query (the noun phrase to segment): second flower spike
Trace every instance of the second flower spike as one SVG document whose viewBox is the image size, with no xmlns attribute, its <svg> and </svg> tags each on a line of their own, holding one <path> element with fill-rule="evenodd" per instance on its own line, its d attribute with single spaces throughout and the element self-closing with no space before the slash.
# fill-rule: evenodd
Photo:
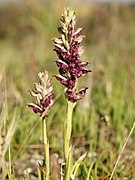
<svg viewBox="0 0 135 180">
<path fill-rule="evenodd" d="M 39 79 L 39 83 L 34 83 L 34 85 L 35 89 L 33 90 L 29 90 L 29 91 L 31 95 L 32 96 L 36 98 L 36 102 L 34 103 L 28 103 L 28 107 L 30 107 L 35 113 L 39 113 L 42 119 L 45 119 L 48 115 L 48 111 L 52 105 L 53 103 L 52 97 L 53 95 L 52 90 L 53 92 L 53 87 L 51 85 L 51 81 L 52 80 L 48 79 L 48 72 L 46 71 L 42 72 L 39 72 L 38 75 Z"/>
</svg>

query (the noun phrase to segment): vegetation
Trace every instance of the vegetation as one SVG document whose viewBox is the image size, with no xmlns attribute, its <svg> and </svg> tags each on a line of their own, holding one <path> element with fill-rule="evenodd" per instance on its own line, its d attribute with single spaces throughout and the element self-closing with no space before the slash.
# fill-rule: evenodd
<svg viewBox="0 0 135 180">
<path fill-rule="evenodd" d="M 41 165 L 44 158 L 44 152 L 42 142 L 42 133 L 41 129 L 42 123 L 38 116 L 28 109 L 26 104 L 33 101 L 27 92 L 37 80 L 37 74 L 45 69 L 49 72 L 49 76 L 56 75 L 58 71 L 54 62 L 56 58 L 55 54 L 52 50 L 52 43 L 51 39 L 58 36 L 57 28 L 60 16 L 63 8 L 69 6 L 73 8 L 77 14 L 78 20 L 77 27 L 85 27 L 83 34 L 87 37 L 84 40 L 85 52 L 81 59 L 90 61 L 90 65 L 92 72 L 87 77 L 80 79 L 79 85 L 82 87 L 89 86 L 89 90 L 83 100 L 79 101 L 74 109 L 73 116 L 73 126 L 72 139 L 74 159 L 77 160 L 80 156 L 86 152 L 88 153 L 86 158 L 80 166 L 76 179 L 87 179 L 87 174 L 90 173 L 90 179 L 108 179 L 117 160 L 118 156 L 133 125 L 135 117 L 134 112 L 135 97 L 134 93 L 135 85 L 135 32 L 134 34 L 135 23 L 134 19 L 135 13 L 135 6 L 114 4 L 106 5 L 89 5 L 81 2 L 69 3 L 63 1 L 51 2 L 24 1 L 23 3 L 17 4 L 10 4 L 0 8 L 0 95 L 1 93 L 0 105 L 0 166 L 4 166 L 4 170 L 0 178 L 9 175 L 11 179 L 24 177 L 32 179 L 39 177 L 41 167 L 39 168 L 38 161 Z M 54 84 L 55 90 L 54 96 L 55 100 L 46 122 L 50 149 L 51 168 L 51 179 L 58 179 L 58 173 L 60 168 L 59 164 L 64 156 L 61 150 L 63 146 L 63 124 L 66 114 L 64 88 L 52 77 L 52 84 Z M 135 147 L 134 138 L 134 131 L 124 150 L 113 177 L 114 180 L 135 179 L 135 156 L 134 151 Z"/>
</svg>

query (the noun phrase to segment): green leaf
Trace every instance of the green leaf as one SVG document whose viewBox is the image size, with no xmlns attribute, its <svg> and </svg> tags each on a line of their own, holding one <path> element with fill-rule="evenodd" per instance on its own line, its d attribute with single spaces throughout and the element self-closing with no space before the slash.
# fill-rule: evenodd
<svg viewBox="0 0 135 180">
<path fill-rule="evenodd" d="M 89 168 L 86 180 L 89 180 L 90 179 L 90 175 L 92 168 L 94 164 L 94 162 L 92 162 Z"/>
<path fill-rule="evenodd" d="M 74 179 L 77 173 L 77 171 L 80 165 L 85 158 L 87 154 L 88 153 L 84 153 L 75 163 L 74 167 L 73 165 L 72 173 L 74 177 Z"/>
</svg>

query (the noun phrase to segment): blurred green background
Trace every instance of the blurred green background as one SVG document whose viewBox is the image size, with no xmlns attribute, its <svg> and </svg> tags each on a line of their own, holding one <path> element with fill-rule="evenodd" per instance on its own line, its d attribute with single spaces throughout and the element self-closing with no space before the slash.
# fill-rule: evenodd
<svg viewBox="0 0 135 180">
<path fill-rule="evenodd" d="M 53 44 L 51 39 L 59 36 L 57 29 L 60 17 L 64 7 L 70 7 L 75 10 L 77 17 L 77 23 L 76 27 L 85 27 L 83 32 L 86 37 L 83 43 L 85 47 L 85 52 L 81 59 L 90 61 L 90 67 L 92 70 L 88 77 L 83 77 L 79 83 L 80 87 L 89 86 L 89 90 L 85 98 L 79 102 L 75 110 L 73 118 L 73 127 L 72 142 L 75 147 L 76 156 L 80 153 L 87 151 L 90 153 L 96 153 L 95 162 L 92 173 L 94 179 L 102 179 L 106 174 L 110 173 L 117 158 L 119 152 L 131 128 L 135 118 L 134 108 L 135 106 L 135 11 L 135 5 L 114 3 L 102 4 L 87 3 L 82 1 L 66 1 L 61 0 L 55 1 L 44 0 L 44 1 L 29 0 L 27 1 L 19 1 L 15 3 L 11 2 L 0 5 L 0 92 L 1 96 L 0 101 L 0 111 L 4 101 L 4 74 L 6 74 L 6 83 L 8 107 L 8 115 L 10 120 L 14 110 L 17 106 L 17 112 L 16 119 L 17 127 L 11 145 L 12 159 L 16 158 L 15 163 L 19 162 L 23 162 L 23 157 L 27 154 L 39 154 L 42 150 L 39 145 L 41 144 L 41 134 L 40 121 L 31 135 L 30 131 L 40 118 L 25 106 L 27 102 L 34 102 L 27 90 L 33 88 L 33 83 L 37 81 L 37 73 L 45 69 L 49 72 L 50 76 L 59 73 L 54 62 L 57 58 L 53 49 Z M 51 110 L 47 119 L 48 133 L 50 140 L 50 149 L 52 155 L 55 151 L 62 157 L 62 150 L 63 123 L 66 113 L 66 104 L 64 96 L 64 89 L 53 77 L 54 90 L 55 88 L 54 97 L 59 96 Z M 134 154 L 135 144 L 134 142 L 135 132 L 130 139 L 119 164 L 117 171 L 116 179 L 135 179 L 135 152 Z M 90 160 L 89 158 L 80 171 L 83 175 L 78 179 L 84 179 L 86 171 L 85 165 L 89 164 Z"/>
</svg>

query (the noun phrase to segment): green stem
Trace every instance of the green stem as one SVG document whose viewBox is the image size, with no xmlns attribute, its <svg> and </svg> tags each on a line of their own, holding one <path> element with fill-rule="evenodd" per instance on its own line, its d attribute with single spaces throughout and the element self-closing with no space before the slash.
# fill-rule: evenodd
<svg viewBox="0 0 135 180">
<path fill-rule="evenodd" d="M 70 180 L 71 170 L 71 160 L 72 156 L 71 151 L 71 146 L 69 149 L 67 162 L 66 163 L 66 167 L 65 171 L 66 169 L 65 174 L 65 180 Z"/>
<path fill-rule="evenodd" d="M 67 117 L 64 124 L 64 153 L 66 162 L 67 162 L 69 149 L 70 145 L 70 141 L 72 129 L 72 119 L 73 109 L 75 104 L 69 101 L 68 102 L 67 113 Z"/>
<path fill-rule="evenodd" d="M 69 101 L 66 102 L 68 103 L 67 106 L 68 104 L 67 109 L 67 118 L 65 119 L 64 126 L 64 153 L 66 165 L 65 172 L 65 179 L 68 180 L 70 179 L 70 172 L 69 174 L 71 167 L 71 154 L 70 143 L 72 128 L 72 118 L 73 110 L 75 106 L 76 103 L 73 103 Z"/>
<path fill-rule="evenodd" d="M 46 180 L 49 180 L 50 178 L 50 173 L 49 168 L 50 170 L 49 165 L 50 167 L 49 162 L 49 143 L 47 137 L 46 122 L 46 120 L 44 119 L 42 119 L 42 135 L 43 139 L 44 151 L 44 158 L 46 170 Z"/>
</svg>

